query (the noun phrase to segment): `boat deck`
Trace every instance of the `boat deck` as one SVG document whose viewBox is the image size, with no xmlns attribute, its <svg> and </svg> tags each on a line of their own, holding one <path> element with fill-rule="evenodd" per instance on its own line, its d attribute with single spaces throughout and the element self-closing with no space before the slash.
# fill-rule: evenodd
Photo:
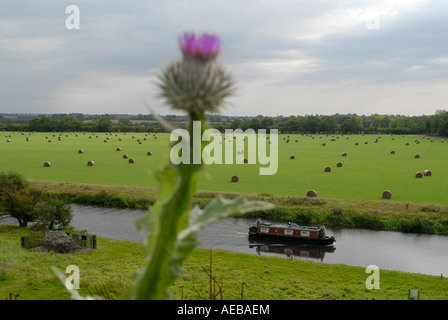
<svg viewBox="0 0 448 320">
<path fill-rule="evenodd" d="M 293 223 L 289 225 L 282 224 L 268 223 L 262 223 L 258 225 L 255 226 L 277 228 L 284 228 L 300 230 L 314 231 L 318 231 L 321 229 L 317 227 L 304 226 L 300 226 L 296 224 Z"/>
</svg>

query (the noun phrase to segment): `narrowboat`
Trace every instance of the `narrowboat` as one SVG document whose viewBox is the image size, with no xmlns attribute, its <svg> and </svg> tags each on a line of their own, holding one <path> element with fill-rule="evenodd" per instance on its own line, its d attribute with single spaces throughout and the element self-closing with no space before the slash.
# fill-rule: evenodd
<svg viewBox="0 0 448 320">
<path fill-rule="evenodd" d="M 336 240 L 333 236 L 330 237 L 326 235 L 325 227 L 322 225 L 318 227 L 300 226 L 294 223 L 283 224 L 263 223 L 257 220 L 257 223 L 249 228 L 249 239 L 262 239 L 271 240 L 300 243 L 314 245 L 320 245 L 324 246 L 333 244 Z"/>
</svg>

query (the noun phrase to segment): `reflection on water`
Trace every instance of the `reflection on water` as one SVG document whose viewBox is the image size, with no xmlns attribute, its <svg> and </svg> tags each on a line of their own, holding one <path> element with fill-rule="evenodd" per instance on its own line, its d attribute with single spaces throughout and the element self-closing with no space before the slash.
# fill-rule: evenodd
<svg viewBox="0 0 448 320">
<path fill-rule="evenodd" d="M 251 240 L 249 243 L 249 248 L 254 249 L 258 255 L 272 254 L 285 256 L 291 258 L 295 257 L 307 259 L 323 261 L 326 253 L 333 253 L 336 249 L 334 245 L 328 246 L 315 246 L 305 245 L 284 244 L 276 242 L 258 241 Z"/>
</svg>

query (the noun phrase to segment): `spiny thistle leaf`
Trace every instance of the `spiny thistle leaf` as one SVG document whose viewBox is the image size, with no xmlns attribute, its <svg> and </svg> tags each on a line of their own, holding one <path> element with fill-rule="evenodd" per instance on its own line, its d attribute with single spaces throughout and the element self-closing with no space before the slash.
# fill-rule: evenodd
<svg viewBox="0 0 448 320">
<path fill-rule="evenodd" d="M 272 204 L 260 201 L 248 201 L 242 195 L 234 199 L 225 199 L 220 195 L 212 201 L 203 209 L 196 206 L 190 212 L 190 225 L 178 235 L 178 240 L 182 240 L 189 235 L 198 231 L 208 224 L 237 213 L 243 213 L 262 210 L 267 210 L 273 208 Z"/>
</svg>

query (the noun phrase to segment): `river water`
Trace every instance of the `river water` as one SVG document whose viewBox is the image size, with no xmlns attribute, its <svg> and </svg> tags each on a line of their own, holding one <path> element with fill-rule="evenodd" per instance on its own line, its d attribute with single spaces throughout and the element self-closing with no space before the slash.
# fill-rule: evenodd
<svg viewBox="0 0 448 320">
<path fill-rule="evenodd" d="M 252 219 L 236 218 L 228 218 L 218 222 L 210 224 L 198 233 L 198 238 L 201 242 L 200 246 L 205 248 L 224 249 L 236 252 L 255 254 L 265 256 L 280 256 L 295 259 L 304 259 L 327 263 L 334 263 L 364 267 L 375 265 L 381 270 L 394 270 L 440 276 L 448 276 L 448 236 L 437 235 L 411 234 L 400 232 L 342 228 L 327 228 L 327 235 L 336 237 L 336 244 L 329 247 L 295 245 L 284 245 L 280 243 L 250 243 L 248 239 L 248 229 L 256 221 Z M 146 236 L 137 230 L 134 221 L 147 212 L 143 210 L 105 208 L 76 205 L 72 205 L 73 211 L 72 225 L 78 229 L 87 229 L 89 233 L 102 237 L 124 240 L 143 241 Z"/>
</svg>

